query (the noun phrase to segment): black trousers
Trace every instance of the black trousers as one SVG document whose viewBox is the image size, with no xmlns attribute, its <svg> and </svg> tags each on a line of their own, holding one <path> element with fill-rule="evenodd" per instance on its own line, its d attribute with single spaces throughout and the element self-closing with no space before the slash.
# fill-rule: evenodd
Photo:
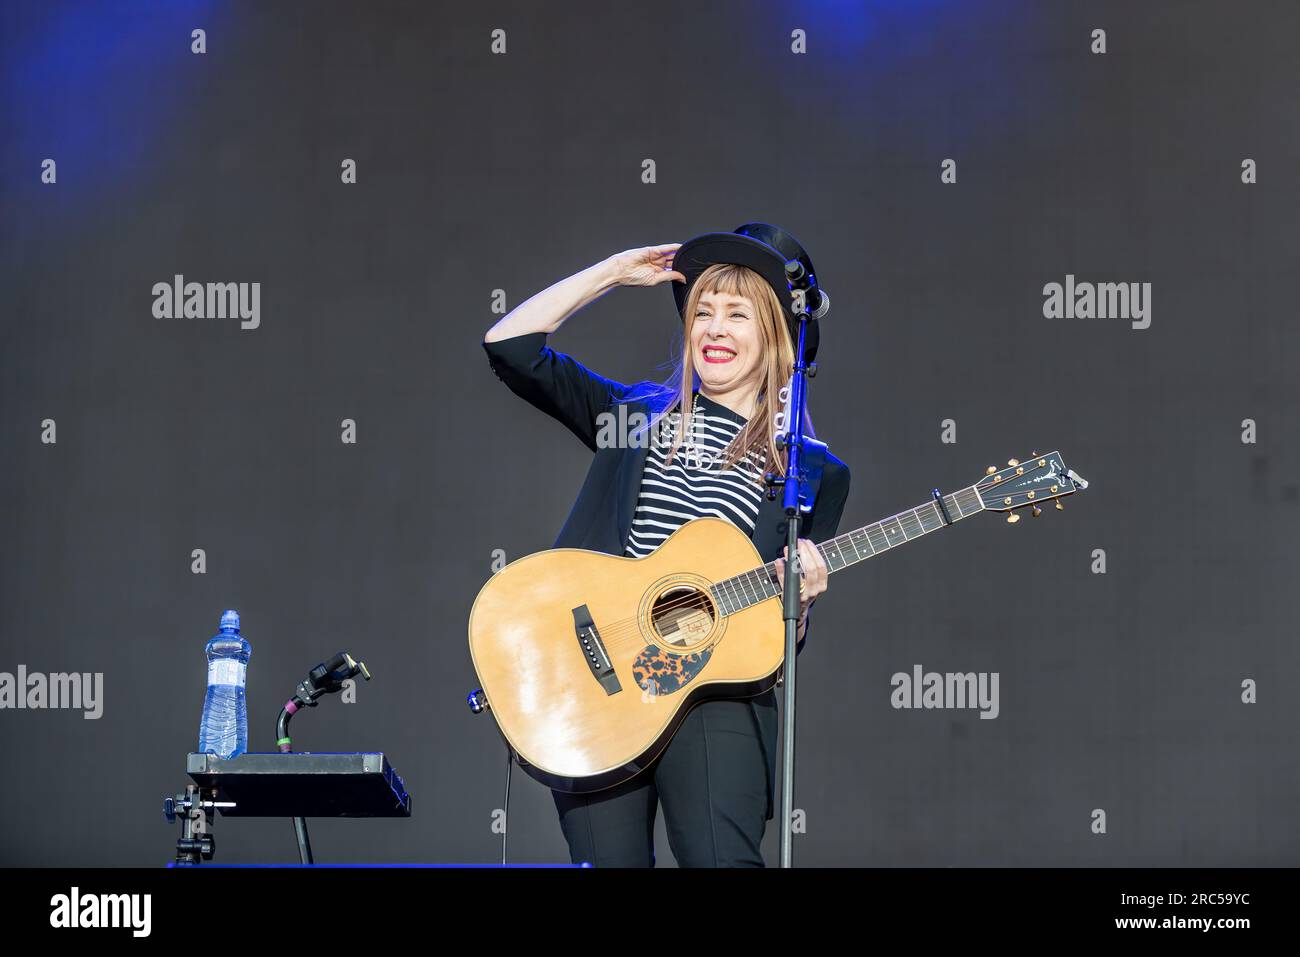
<svg viewBox="0 0 1300 957">
<path fill-rule="evenodd" d="M 778 717 L 775 693 L 771 690 L 756 698 L 710 700 L 693 707 L 667 747 L 649 767 L 628 782 L 589 795 L 552 792 L 573 863 L 588 862 L 598 867 L 654 867 L 653 837 L 657 808 L 662 803 L 670 847 L 680 867 L 764 867 L 760 844 L 773 811 Z"/>
</svg>

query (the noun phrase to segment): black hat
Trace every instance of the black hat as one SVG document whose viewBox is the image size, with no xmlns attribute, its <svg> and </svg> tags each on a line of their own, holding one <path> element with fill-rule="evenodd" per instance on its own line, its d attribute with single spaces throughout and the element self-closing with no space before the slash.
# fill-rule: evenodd
<svg viewBox="0 0 1300 957">
<path fill-rule="evenodd" d="M 690 287 L 705 269 L 716 263 L 736 264 L 748 267 L 761 275 L 773 289 L 782 305 L 793 344 L 797 347 L 798 323 L 794 312 L 793 297 L 785 271 L 785 262 L 799 259 L 809 276 L 815 276 L 811 259 L 798 241 L 791 235 L 778 227 L 763 223 L 749 223 L 736 228 L 733 232 L 708 233 L 694 237 L 680 246 L 674 254 L 672 269 L 685 275 L 686 282 L 675 281 L 671 283 L 680 317 L 685 321 L 684 311 Z M 805 359 L 811 362 L 816 354 L 819 342 L 818 321 L 810 317 L 805 338 Z"/>
</svg>

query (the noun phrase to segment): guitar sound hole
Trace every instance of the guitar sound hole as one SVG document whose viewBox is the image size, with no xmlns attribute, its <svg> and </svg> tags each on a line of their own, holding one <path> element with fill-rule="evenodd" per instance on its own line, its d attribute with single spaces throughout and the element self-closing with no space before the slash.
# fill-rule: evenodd
<svg viewBox="0 0 1300 957">
<path fill-rule="evenodd" d="M 706 594 L 695 588 L 680 586 L 669 590 L 658 597 L 651 608 L 651 620 L 656 633 L 663 642 L 674 649 L 688 649 L 704 641 L 712 630 L 714 619 L 713 607 Z"/>
</svg>

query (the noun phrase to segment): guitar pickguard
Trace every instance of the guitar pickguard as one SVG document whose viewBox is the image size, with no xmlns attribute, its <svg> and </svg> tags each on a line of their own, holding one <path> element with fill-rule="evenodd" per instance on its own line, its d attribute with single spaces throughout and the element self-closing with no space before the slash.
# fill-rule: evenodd
<svg viewBox="0 0 1300 957">
<path fill-rule="evenodd" d="M 708 662 L 712 654 L 712 648 L 707 648 L 700 652 L 683 655 L 669 653 L 656 645 L 648 645 L 633 662 L 632 671 L 636 685 L 647 691 L 652 683 L 655 688 L 654 694 L 671 694 L 679 691 L 695 678 Z"/>
</svg>

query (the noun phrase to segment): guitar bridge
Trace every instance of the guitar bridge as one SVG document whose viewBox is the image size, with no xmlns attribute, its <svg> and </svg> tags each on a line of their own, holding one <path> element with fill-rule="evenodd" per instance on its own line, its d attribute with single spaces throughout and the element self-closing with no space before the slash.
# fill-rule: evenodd
<svg viewBox="0 0 1300 957">
<path fill-rule="evenodd" d="M 593 674 L 609 696 L 621 691 L 621 686 L 589 611 L 585 604 L 573 609 L 576 636 L 584 657 Z"/>
</svg>

